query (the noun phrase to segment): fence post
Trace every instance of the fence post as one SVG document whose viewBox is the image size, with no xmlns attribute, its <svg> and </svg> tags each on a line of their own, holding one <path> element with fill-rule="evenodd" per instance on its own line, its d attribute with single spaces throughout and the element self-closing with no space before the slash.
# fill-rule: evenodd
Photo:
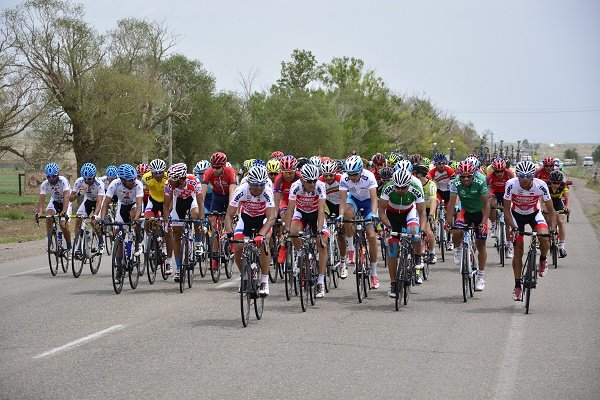
<svg viewBox="0 0 600 400">
<path fill-rule="evenodd" d="M 22 196 L 22 185 L 21 180 L 22 176 L 24 179 L 25 175 L 24 173 L 19 173 L 18 176 L 19 196 Z"/>
</svg>

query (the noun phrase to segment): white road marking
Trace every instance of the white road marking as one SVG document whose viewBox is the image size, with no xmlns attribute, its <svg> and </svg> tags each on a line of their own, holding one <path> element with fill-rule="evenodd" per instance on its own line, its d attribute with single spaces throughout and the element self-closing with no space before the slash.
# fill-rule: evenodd
<svg viewBox="0 0 600 400">
<path fill-rule="evenodd" d="M 33 357 L 35 359 L 51 356 L 64 351 L 68 350 L 72 348 L 77 347 L 87 342 L 95 340 L 101 337 L 110 333 L 118 331 L 124 329 L 124 325 L 116 325 L 106 329 L 87 336 L 76 340 L 66 344 L 60 347 L 55 348 L 46 352 Z"/>
<path fill-rule="evenodd" d="M 228 282 L 221 284 L 216 287 L 218 289 L 227 287 L 239 284 L 240 279 L 238 276 L 238 278 Z"/>
<path fill-rule="evenodd" d="M 519 355 L 522 354 L 522 349 L 524 330 L 525 315 L 516 315 L 512 316 L 505 349 L 500 366 L 494 399 L 502 399 L 513 398 L 515 387 L 515 381 L 520 370 L 519 365 Z"/>
<path fill-rule="evenodd" d="M 1 276 L 0 279 L 5 278 L 22 275 L 37 271 L 42 271 L 40 270 L 48 269 L 48 267 L 42 267 L 36 269 L 25 271 L 20 272 L 4 276 Z"/>
</svg>

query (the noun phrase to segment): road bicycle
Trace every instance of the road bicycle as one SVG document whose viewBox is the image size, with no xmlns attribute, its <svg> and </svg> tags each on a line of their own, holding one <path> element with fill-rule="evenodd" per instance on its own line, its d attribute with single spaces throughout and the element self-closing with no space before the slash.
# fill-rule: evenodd
<svg viewBox="0 0 600 400">
<path fill-rule="evenodd" d="M 47 248 L 48 261 L 51 273 L 54 277 L 57 275 L 59 264 L 65 274 L 68 270 L 68 262 L 67 251 L 63 244 L 63 233 L 60 227 L 60 215 L 49 215 L 44 217 L 52 220 L 50 231 L 47 234 L 48 241 Z M 35 219 L 38 226 L 40 217 L 36 214 Z"/>
<path fill-rule="evenodd" d="M 341 261 L 340 252 L 339 254 L 338 231 L 339 229 L 335 221 L 336 215 L 332 214 L 328 220 L 327 223 L 330 234 L 328 242 L 328 248 L 327 271 L 325 279 L 325 289 L 328 294 L 331 284 L 334 288 L 338 287 L 340 279 L 340 273 L 339 269 Z"/>
<path fill-rule="evenodd" d="M 461 244 L 462 255 L 460 268 L 462 287 L 463 301 L 466 302 L 468 297 L 473 297 L 476 275 L 478 267 L 477 265 L 478 261 L 476 254 L 476 247 L 474 242 L 475 234 L 475 228 L 473 224 L 466 227 L 453 226 L 452 230 L 463 230 L 463 240 Z"/>
<path fill-rule="evenodd" d="M 396 311 L 399 311 L 401 304 L 407 305 L 409 299 L 411 288 L 415 275 L 414 250 L 412 244 L 413 240 L 420 237 L 419 235 L 415 235 L 404 232 L 390 232 L 389 236 L 399 238 L 398 259 L 398 263 L 396 271 L 395 306 Z"/>
<path fill-rule="evenodd" d="M 301 232 L 297 235 L 288 235 L 289 238 L 300 238 L 301 242 L 301 246 L 297 256 L 298 280 L 297 284 L 301 305 L 303 313 L 307 310 L 309 302 L 313 306 L 316 300 L 318 275 L 317 246 L 315 238 L 320 237 L 322 234 L 314 234 L 307 232 Z"/>
<path fill-rule="evenodd" d="M 523 288 L 520 301 L 525 302 L 526 315 L 529 313 L 531 296 L 531 289 L 535 289 L 537 285 L 538 263 L 537 250 L 538 244 L 538 239 L 541 237 L 550 237 L 557 232 L 553 231 L 548 234 L 540 234 L 535 231 L 531 232 L 517 231 L 519 230 L 513 229 L 518 235 L 531 236 L 531 241 L 525 262 L 522 267 L 521 276 L 521 284 Z"/>
<path fill-rule="evenodd" d="M 499 206 L 497 207 L 492 207 L 492 210 L 495 210 L 496 214 L 496 226 L 495 224 L 496 235 L 494 247 L 496 247 L 499 255 L 500 261 L 501 266 L 504 267 L 508 247 L 507 242 L 505 226 L 504 213 L 503 207 Z"/>
<path fill-rule="evenodd" d="M 72 261 L 72 273 L 75 278 L 79 277 L 86 263 L 89 263 L 91 273 L 95 275 L 98 271 L 101 263 L 102 255 L 102 251 L 99 251 L 99 239 L 92 222 L 96 219 L 93 215 L 90 217 L 76 216 L 82 220 L 80 229 L 78 233 L 74 238 L 71 261 Z"/>
<path fill-rule="evenodd" d="M 181 237 L 181 241 L 179 255 L 181 262 L 179 277 L 179 287 L 180 293 L 183 293 L 187 284 L 187 288 L 191 288 L 193 284 L 194 272 L 196 260 L 194 241 L 194 229 L 193 224 L 202 223 L 202 219 L 183 218 L 185 219 L 170 219 L 170 225 L 174 222 L 179 222 L 183 223 Z"/>
<path fill-rule="evenodd" d="M 165 233 L 163 225 L 163 217 L 157 218 L 146 218 L 146 227 L 150 223 L 154 226 L 146 232 L 146 236 L 147 245 L 144 250 L 144 260 L 146 264 L 148 272 L 148 280 L 151 285 L 155 282 L 157 271 L 160 266 L 161 273 L 163 280 L 167 280 L 168 276 L 166 269 L 166 260 L 167 256 L 166 252 Z"/>
<path fill-rule="evenodd" d="M 368 297 L 368 292 L 370 289 L 370 262 L 366 230 L 366 223 L 371 221 L 363 218 L 364 209 L 360 209 L 356 215 L 355 220 L 343 220 L 342 223 L 352 223 L 354 226 L 355 261 L 355 272 L 357 295 L 359 303 L 362 303 L 363 299 Z"/>
<path fill-rule="evenodd" d="M 118 228 L 115 238 L 112 256 L 112 276 L 113 288 L 116 294 L 120 294 L 122 290 L 125 274 L 127 273 L 129 280 L 130 286 L 133 290 L 137 287 L 139 279 L 139 272 L 141 261 L 142 250 L 138 240 L 138 236 L 135 232 L 135 228 L 138 224 L 138 221 L 124 223 L 116 222 L 103 224 L 105 225 Z"/>
<path fill-rule="evenodd" d="M 229 280 L 232 276 L 234 264 L 233 253 L 229 244 L 230 242 L 224 239 L 224 217 L 226 213 L 222 212 L 213 212 L 208 215 L 215 216 L 215 231 L 209 226 L 209 240 L 210 244 L 208 250 L 212 256 L 208 268 L 210 269 L 212 281 L 216 283 L 220 280 L 221 270 L 222 267 L 225 271 L 226 276 Z M 213 267 L 213 260 L 217 261 L 216 266 Z M 212 250 L 216 248 L 216 251 Z"/>
</svg>

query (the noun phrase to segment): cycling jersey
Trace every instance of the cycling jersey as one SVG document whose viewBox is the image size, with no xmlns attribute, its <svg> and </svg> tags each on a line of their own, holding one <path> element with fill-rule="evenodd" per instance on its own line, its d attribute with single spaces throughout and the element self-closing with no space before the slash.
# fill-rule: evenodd
<svg viewBox="0 0 600 400">
<path fill-rule="evenodd" d="M 377 188 L 377 182 L 374 175 L 371 171 L 365 170 L 363 169 L 359 180 L 355 183 L 351 181 L 347 173 L 344 173 L 341 178 L 339 186 L 339 190 L 342 191 L 350 192 L 349 194 L 354 198 L 362 202 L 363 201 L 370 199 L 370 188 Z"/>
<path fill-rule="evenodd" d="M 554 190 L 552 185 L 548 186 L 549 190 L 550 196 L 553 200 L 562 198 L 565 194 L 569 192 L 569 189 L 565 182 L 561 182 L 559 186 Z"/>
<path fill-rule="evenodd" d="M 293 179 L 291 183 L 285 180 L 282 173 L 279 173 L 276 177 L 274 181 L 273 188 L 273 193 L 281 193 L 281 198 L 279 206 L 280 208 L 287 207 L 290 189 L 294 182 L 300 179 L 300 172 L 296 171 L 295 177 Z"/>
<path fill-rule="evenodd" d="M 450 181 L 456 176 L 455 171 L 450 167 L 446 165 L 442 171 L 440 171 L 436 168 L 432 168 L 428 173 L 427 177 L 435 182 L 436 186 L 439 191 L 448 192 L 449 188 Z"/>
<path fill-rule="evenodd" d="M 114 179 L 110 184 L 106 193 L 106 197 L 110 198 L 115 195 L 117 196 L 119 205 L 123 205 L 127 206 L 135 204 L 137 198 L 143 198 L 143 190 L 141 181 L 136 179 L 134 185 L 132 189 L 127 188 L 120 179 Z"/>
<path fill-rule="evenodd" d="M 102 182 L 104 189 L 105 193 L 108 189 L 108 187 L 111 182 L 106 175 L 101 177 L 97 178 L 98 179 Z"/>
<path fill-rule="evenodd" d="M 340 182 L 342 175 L 340 174 L 336 174 L 335 179 L 332 183 L 333 184 L 329 184 L 324 180 L 323 176 L 319 176 L 319 181 L 324 183 L 326 191 L 326 196 L 328 201 L 335 205 L 339 205 L 341 201 L 341 195 L 339 189 Z"/>
<path fill-rule="evenodd" d="M 258 196 L 251 195 L 250 186 L 246 183 L 236 188 L 229 204 L 229 206 L 237 208 L 237 207 L 241 206 L 241 213 L 253 217 L 266 215 L 266 209 L 269 208 L 275 207 L 273 191 L 270 187 L 265 186 L 263 192 Z"/>
<path fill-rule="evenodd" d="M 429 179 L 425 185 L 423 185 L 423 188 L 424 200 L 426 203 L 426 208 L 430 208 L 431 204 L 431 199 L 432 197 L 436 197 L 437 191 L 437 187 L 434 181 L 430 179 Z"/>
<path fill-rule="evenodd" d="M 160 182 L 155 179 L 151 171 L 149 171 L 142 176 L 142 182 L 145 188 L 147 188 L 152 199 L 162 203 L 164 200 L 164 187 L 168 179 L 167 173 L 163 171 L 163 177 Z"/>
<path fill-rule="evenodd" d="M 534 178 L 537 178 L 543 180 L 547 185 L 550 180 L 549 172 L 547 172 L 543 166 L 536 170 L 534 174 Z"/>
<path fill-rule="evenodd" d="M 381 200 L 387 200 L 388 204 L 386 208 L 386 212 L 399 213 L 405 213 L 411 210 L 415 204 L 422 203 L 425 201 L 422 187 L 411 181 L 408 189 L 405 193 L 401 194 L 395 191 L 395 186 L 392 182 L 388 182 L 384 187 L 382 191 Z"/>
<path fill-rule="evenodd" d="M 296 205 L 295 209 L 305 213 L 310 213 L 318 211 L 318 203 L 320 199 L 326 200 L 326 193 L 325 184 L 320 181 L 316 182 L 314 191 L 306 192 L 301 180 L 297 180 L 292 185 L 290 189 L 289 200 L 296 200 Z"/>
<path fill-rule="evenodd" d="M 50 193 L 51 197 L 54 202 L 62 204 L 64 197 L 64 192 L 72 190 L 67 179 L 63 176 L 58 176 L 58 180 L 55 184 L 51 184 L 47 179 L 43 181 L 40 187 L 40 194 L 43 195 Z"/>
<path fill-rule="evenodd" d="M 489 188 L 491 194 L 500 193 L 504 193 L 506 182 L 510 179 L 515 177 L 513 173 L 507 167 L 504 173 L 499 177 L 494 171 L 490 173 L 486 176 L 486 181 Z"/>
<path fill-rule="evenodd" d="M 538 205 L 540 200 L 545 202 L 551 199 L 548 187 L 544 181 L 534 177 L 531 189 L 523 189 L 520 185 L 518 178 L 511 178 L 506 184 L 504 199 L 507 200 L 512 201 L 512 205 L 511 205 L 513 212 L 524 215 L 537 213 L 539 209 Z"/>
<path fill-rule="evenodd" d="M 90 184 L 85 183 L 84 177 L 79 177 L 75 182 L 73 188 L 73 193 L 78 193 L 83 190 L 84 197 L 84 201 L 95 201 L 99 195 L 104 197 L 105 193 L 104 184 L 97 178 Z"/>
<path fill-rule="evenodd" d="M 200 182 L 197 177 L 191 174 L 187 174 L 186 179 L 182 187 L 172 187 L 170 182 L 167 182 L 164 188 L 164 194 L 169 195 L 172 193 L 174 198 L 185 199 L 196 195 L 202 192 L 202 188 Z"/>
<path fill-rule="evenodd" d="M 211 184 L 213 188 L 213 192 L 219 195 L 228 195 L 230 185 L 237 185 L 236 172 L 233 168 L 229 167 L 224 167 L 224 171 L 220 176 L 216 176 L 212 167 L 209 167 L 205 172 L 202 178 L 202 184 Z"/>
<path fill-rule="evenodd" d="M 465 186 L 460 179 L 460 177 L 456 177 L 450 184 L 450 194 L 456 194 L 460 200 L 461 204 L 461 209 L 463 209 L 470 213 L 478 212 L 482 210 L 484 205 L 482 197 L 483 196 L 488 194 L 488 187 L 484 176 L 480 173 L 476 173 L 473 178 L 469 186 Z"/>
</svg>

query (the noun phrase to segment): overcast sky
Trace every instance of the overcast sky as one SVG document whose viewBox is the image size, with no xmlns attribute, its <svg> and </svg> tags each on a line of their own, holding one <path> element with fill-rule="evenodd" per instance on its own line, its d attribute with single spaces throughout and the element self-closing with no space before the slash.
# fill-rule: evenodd
<svg viewBox="0 0 600 400">
<path fill-rule="evenodd" d="M 452 113 L 462 121 L 472 121 L 479 132 L 489 129 L 495 132 L 495 140 L 513 141 L 524 138 L 548 143 L 581 142 L 600 143 L 600 0 L 513 0 L 491 1 L 485 0 L 393 1 L 321 0 L 271 1 L 237 0 L 233 1 L 153 0 L 84 0 L 87 22 L 102 32 L 114 27 L 118 19 L 129 17 L 165 20 L 173 32 L 181 36 L 176 51 L 201 61 L 206 69 L 214 75 L 219 89 L 241 91 L 240 74 L 257 71 L 254 90 L 268 89 L 279 77 L 281 61 L 288 60 L 293 49 L 311 50 L 320 63 L 342 56 L 361 58 L 396 93 L 426 95 L 439 107 Z M 20 1 L 0 0 L 3 6 L 13 6 Z"/>
</svg>

